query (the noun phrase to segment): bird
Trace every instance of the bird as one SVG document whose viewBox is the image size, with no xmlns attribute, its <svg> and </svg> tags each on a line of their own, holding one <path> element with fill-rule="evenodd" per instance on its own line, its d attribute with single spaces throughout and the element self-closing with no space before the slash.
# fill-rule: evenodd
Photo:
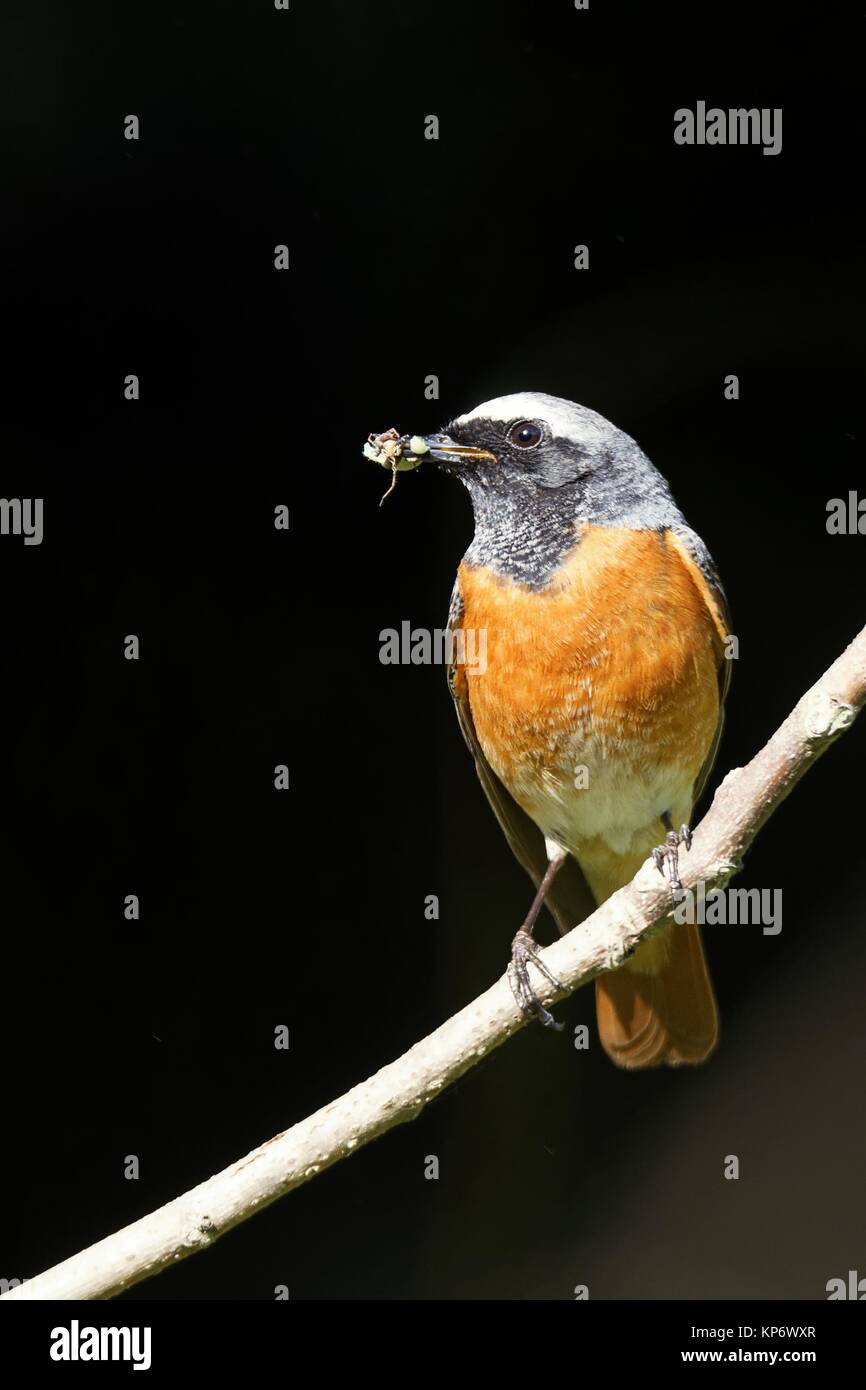
<svg viewBox="0 0 866 1390">
<path fill-rule="evenodd" d="M 507 976 L 523 1013 L 548 1026 L 562 1028 L 536 996 L 530 965 L 558 985 L 540 955 L 533 931 L 544 904 L 564 934 L 630 880 L 650 855 L 669 881 L 674 902 L 680 890 L 679 854 L 691 845 L 691 815 L 716 759 L 731 671 L 728 605 L 713 558 L 678 508 L 666 480 L 631 437 L 590 408 L 542 392 L 518 392 L 485 402 L 423 439 L 424 455 L 468 489 L 474 515 L 474 536 L 457 570 L 446 630 L 455 638 L 485 634 L 485 662 L 460 660 L 467 646 L 454 640 L 446 669 L 457 716 L 483 788 L 514 855 L 536 886 L 535 897 L 513 941 Z M 596 1016 L 601 1046 L 615 1065 L 628 1070 L 702 1063 L 717 1045 L 718 1011 L 698 926 L 670 918 L 619 967 L 596 978 Z"/>
</svg>

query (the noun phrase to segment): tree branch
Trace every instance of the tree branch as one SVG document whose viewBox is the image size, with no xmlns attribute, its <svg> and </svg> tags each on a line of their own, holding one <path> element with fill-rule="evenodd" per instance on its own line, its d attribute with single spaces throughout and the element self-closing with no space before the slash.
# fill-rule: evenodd
<svg viewBox="0 0 866 1390">
<path fill-rule="evenodd" d="M 207 1246 L 258 1211 L 396 1125 L 415 1118 L 434 1097 L 525 1024 L 504 978 L 402 1056 L 352 1090 L 172 1202 L 2 1296 L 6 1299 L 105 1299 L 113 1296 Z M 708 887 L 722 887 L 741 866 L 742 857 L 763 825 L 830 743 L 852 724 L 866 697 L 866 628 L 807 693 L 762 750 L 743 768 L 730 771 L 717 791 L 712 806 L 696 830 L 691 851 L 680 859 L 680 873 L 685 889 L 702 879 Z M 538 994 L 546 1003 L 568 995 L 603 971 L 616 968 L 642 939 L 659 928 L 671 911 L 669 889 L 649 860 L 631 882 L 561 940 L 544 951 L 544 959 L 566 988 L 557 995 L 546 982 Z"/>
</svg>

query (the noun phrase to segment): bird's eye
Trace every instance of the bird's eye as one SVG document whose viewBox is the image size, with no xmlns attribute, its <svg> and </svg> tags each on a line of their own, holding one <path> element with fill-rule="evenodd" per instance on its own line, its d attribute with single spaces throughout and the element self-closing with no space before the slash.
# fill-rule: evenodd
<svg viewBox="0 0 866 1390">
<path fill-rule="evenodd" d="M 524 420 L 511 425 L 507 436 L 510 443 L 522 449 L 533 448 L 539 444 L 543 436 L 543 429 L 538 423 Z"/>
</svg>

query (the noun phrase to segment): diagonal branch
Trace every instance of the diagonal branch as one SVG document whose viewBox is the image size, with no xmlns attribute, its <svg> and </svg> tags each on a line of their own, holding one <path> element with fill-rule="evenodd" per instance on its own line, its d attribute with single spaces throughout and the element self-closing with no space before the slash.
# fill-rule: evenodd
<svg viewBox="0 0 866 1390">
<path fill-rule="evenodd" d="M 2 1296 L 7 1299 L 107 1299 L 205 1247 L 264 1207 L 400 1123 L 415 1118 L 434 1097 L 525 1024 L 504 978 L 390 1065 L 295 1126 L 269 1140 L 230 1167 L 147 1216 Z M 695 834 L 692 849 L 681 861 L 681 878 L 686 889 L 703 879 L 709 888 L 723 886 L 737 870 L 757 833 L 811 765 L 853 721 L 866 699 L 866 628 L 800 701 L 763 749 L 743 768 L 729 771 Z M 566 987 L 558 997 L 547 983 L 538 993 L 545 1002 L 565 997 L 599 973 L 617 967 L 640 940 L 661 926 L 670 911 L 669 889 L 648 860 L 630 884 L 604 903 L 593 915 L 544 952 L 545 961 Z"/>
</svg>

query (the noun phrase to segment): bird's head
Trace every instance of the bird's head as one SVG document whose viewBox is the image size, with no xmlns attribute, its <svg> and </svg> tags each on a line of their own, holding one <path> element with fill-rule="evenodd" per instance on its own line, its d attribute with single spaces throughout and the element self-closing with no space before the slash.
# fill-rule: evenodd
<svg viewBox="0 0 866 1390">
<path fill-rule="evenodd" d="M 663 527 L 679 514 L 664 480 L 631 437 L 594 411 L 567 400 L 542 393 L 524 392 L 493 399 L 452 420 L 443 432 L 425 437 L 427 455 L 444 471 L 460 479 L 472 496 L 477 538 L 470 555 L 481 555 L 509 573 L 545 573 L 571 543 L 580 525 Z"/>
<path fill-rule="evenodd" d="M 442 433 L 425 438 L 432 458 L 445 471 L 457 476 L 471 490 L 542 492 L 573 486 L 604 465 L 616 444 L 629 438 L 594 411 L 563 399 L 540 393 L 526 392 L 501 397 L 485 403 L 454 419 Z"/>
</svg>

